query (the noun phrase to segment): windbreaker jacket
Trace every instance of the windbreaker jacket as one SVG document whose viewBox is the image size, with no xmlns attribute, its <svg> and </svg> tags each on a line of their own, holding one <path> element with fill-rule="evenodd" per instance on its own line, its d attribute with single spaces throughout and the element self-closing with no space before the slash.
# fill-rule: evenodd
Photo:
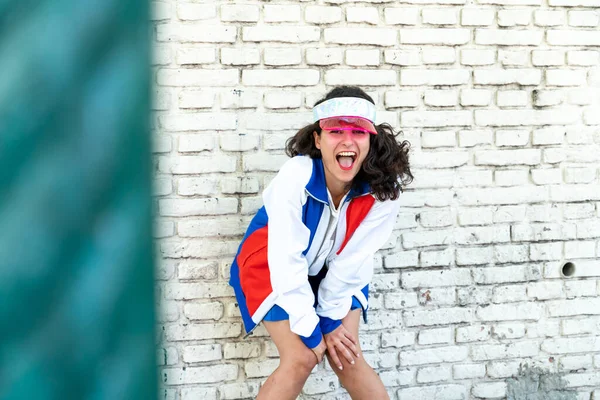
<svg viewBox="0 0 600 400">
<path fill-rule="evenodd" d="M 368 185 L 350 191 L 340 209 L 336 232 L 332 241 L 325 236 L 331 214 L 322 159 L 312 159 L 307 156 L 296 156 L 286 162 L 263 193 L 263 206 L 252 220 L 232 264 L 230 282 L 235 291 L 246 332 L 250 333 L 275 304 L 288 312 L 291 331 L 299 335 L 308 348 L 313 348 L 319 344 L 322 334 L 339 325 L 350 309 L 353 295 L 358 299 L 365 311 L 368 307 L 368 285 L 372 278 L 374 253 L 385 244 L 394 226 L 399 206 L 399 200 L 378 201 L 370 194 Z M 314 295 L 308 281 L 308 275 L 316 275 L 326 263 L 329 269 L 318 290 L 318 306 L 314 308 Z"/>
</svg>

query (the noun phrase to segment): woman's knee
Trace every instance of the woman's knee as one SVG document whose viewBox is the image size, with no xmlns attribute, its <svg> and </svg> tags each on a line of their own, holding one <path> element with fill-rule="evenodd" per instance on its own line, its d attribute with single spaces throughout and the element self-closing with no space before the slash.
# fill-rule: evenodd
<svg viewBox="0 0 600 400">
<path fill-rule="evenodd" d="M 317 359 L 312 350 L 305 348 L 304 351 L 299 351 L 287 354 L 282 354 L 280 360 L 280 367 L 285 368 L 296 378 L 306 380 L 317 363 Z"/>
</svg>

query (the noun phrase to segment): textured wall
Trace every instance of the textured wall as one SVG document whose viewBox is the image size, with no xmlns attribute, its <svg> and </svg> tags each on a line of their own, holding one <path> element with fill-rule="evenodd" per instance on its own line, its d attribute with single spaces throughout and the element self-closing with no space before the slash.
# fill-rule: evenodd
<svg viewBox="0 0 600 400">
<path fill-rule="evenodd" d="M 412 163 L 416 179 L 402 197 L 403 205 L 393 236 L 376 257 L 376 273 L 372 286 L 370 324 L 362 326 L 361 338 L 366 357 L 377 368 L 393 399 L 525 398 L 527 391 L 537 390 L 537 399 L 589 399 L 600 384 L 600 262 L 600 119 L 599 20 L 600 0 L 488 0 L 322 1 L 172 2 L 155 3 L 155 128 L 157 225 L 156 234 L 162 263 L 158 281 L 161 315 L 159 356 L 164 399 L 229 399 L 254 398 L 260 384 L 278 364 L 276 350 L 261 327 L 251 339 L 244 340 L 232 291 L 227 284 L 229 264 L 250 218 L 261 205 L 260 194 L 286 158 L 282 149 L 286 138 L 310 121 L 311 104 L 335 84 L 355 84 L 364 87 L 376 100 L 379 119 L 400 128 L 413 146 Z M 303 399 L 347 399 L 347 395 L 328 366 L 319 365 L 305 387 Z M 560 273 L 566 260 L 575 263 L 575 275 L 565 278 Z"/>
</svg>

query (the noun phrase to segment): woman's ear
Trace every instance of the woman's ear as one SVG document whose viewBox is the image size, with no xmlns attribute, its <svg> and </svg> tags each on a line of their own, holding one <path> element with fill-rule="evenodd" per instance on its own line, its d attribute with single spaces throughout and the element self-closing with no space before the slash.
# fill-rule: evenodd
<svg viewBox="0 0 600 400">
<path fill-rule="evenodd" d="M 320 140 L 320 135 L 315 131 L 313 131 L 313 135 L 315 142 L 315 144 L 316 148 L 320 150 L 321 149 Z"/>
</svg>

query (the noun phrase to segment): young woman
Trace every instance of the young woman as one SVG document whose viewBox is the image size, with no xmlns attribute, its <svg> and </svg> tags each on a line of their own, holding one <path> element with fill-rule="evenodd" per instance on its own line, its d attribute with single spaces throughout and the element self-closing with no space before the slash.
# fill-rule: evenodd
<svg viewBox="0 0 600 400">
<path fill-rule="evenodd" d="M 252 220 L 232 265 L 230 283 L 234 288 L 247 334 L 262 321 L 279 351 L 280 364 L 260 389 L 257 399 L 296 399 L 314 366 L 327 354 L 328 361 L 353 399 L 389 399 L 380 378 L 361 356 L 358 329 L 361 310 L 366 323 L 368 304 L 368 286 L 373 274 L 373 255 L 390 237 L 398 211 L 401 187 L 412 180 L 408 159 L 409 142 L 397 143 L 392 127 L 386 123 L 375 126 L 375 105 L 371 97 L 358 87 L 336 87 L 313 107 L 313 122 L 287 141 L 286 152 L 290 157 L 263 193 L 264 205 Z"/>
</svg>

